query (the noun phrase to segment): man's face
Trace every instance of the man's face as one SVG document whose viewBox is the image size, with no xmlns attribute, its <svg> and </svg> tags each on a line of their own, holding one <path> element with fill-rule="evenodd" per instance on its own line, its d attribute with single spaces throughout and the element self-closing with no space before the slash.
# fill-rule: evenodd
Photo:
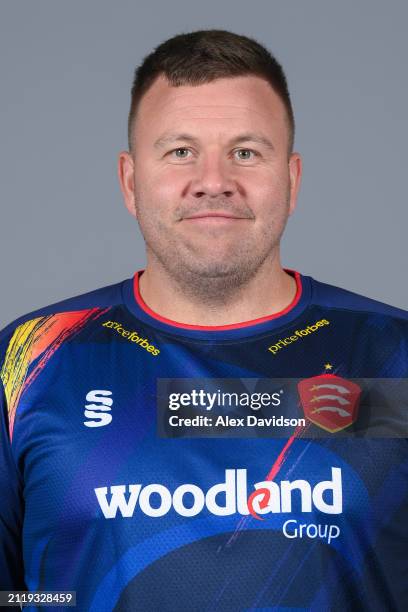
<svg viewBox="0 0 408 612">
<path fill-rule="evenodd" d="M 293 211 L 301 175 L 301 157 L 295 153 L 288 158 L 288 143 L 289 135 L 284 106 L 279 97 L 267 82 L 255 75 L 221 79 L 197 86 L 170 86 L 164 77 L 159 77 L 142 98 L 134 125 L 132 154 L 120 153 L 119 172 L 122 189 L 128 209 L 137 218 L 147 246 L 148 261 L 158 263 L 175 278 L 224 278 L 226 283 L 239 284 L 251 277 L 268 258 L 274 258 L 279 250 L 279 242 L 289 214 Z"/>
</svg>

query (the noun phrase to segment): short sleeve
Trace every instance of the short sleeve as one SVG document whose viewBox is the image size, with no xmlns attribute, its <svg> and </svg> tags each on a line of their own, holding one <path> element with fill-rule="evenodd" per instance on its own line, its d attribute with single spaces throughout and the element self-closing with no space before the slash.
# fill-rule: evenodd
<svg viewBox="0 0 408 612">
<path fill-rule="evenodd" d="M 6 397 L 3 385 L 0 379 L 0 590 L 27 590 L 24 581 L 24 568 L 22 548 L 22 539 L 24 507 L 22 480 L 16 466 L 12 452 L 8 422 L 8 414 Z"/>
</svg>

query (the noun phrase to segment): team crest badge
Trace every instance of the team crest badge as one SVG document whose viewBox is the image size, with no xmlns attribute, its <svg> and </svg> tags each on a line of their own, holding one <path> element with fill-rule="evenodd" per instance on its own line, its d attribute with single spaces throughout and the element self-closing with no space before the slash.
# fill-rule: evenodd
<svg viewBox="0 0 408 612">
<path fill-rule="evenodd" d="M 298 390 L 305 417 L 319 427 L 331 433 L 342 430 L 354 423 L 358 416 L 358 411 L 361 392 L 361 388 L 355 383 L 333 374 L 325 374 L 302 380 L 298 384 Z"/>
</svg>

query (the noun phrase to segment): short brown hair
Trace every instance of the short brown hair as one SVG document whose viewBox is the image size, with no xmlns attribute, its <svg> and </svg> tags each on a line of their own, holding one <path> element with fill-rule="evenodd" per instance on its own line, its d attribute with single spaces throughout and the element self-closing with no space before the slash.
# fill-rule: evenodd
<svg viewBox="0 0 408 612">
<path fill-rule="evenodd" d="M 219 78 L 231 77 L 252 74 L 266 79 L 281 99 L 286 109 L 289 132 L 289 155 L 292 151 L 294 143 L 295 123 L 286 77 L 280 64 L 265 47 L 253 39 L 224 30 L 211 29 L 179 34 L 161 43 L 155 50 L 145 57 L 141 65 L 135 70 L 131 93 L 131 103 L 128 121 L 128 135 L 129 151 L 132 147 L 132 131 L 135 117 L 140 100 L 159 75 L 165 75 L 171 86 L 204 84 Z"/>
</svg>

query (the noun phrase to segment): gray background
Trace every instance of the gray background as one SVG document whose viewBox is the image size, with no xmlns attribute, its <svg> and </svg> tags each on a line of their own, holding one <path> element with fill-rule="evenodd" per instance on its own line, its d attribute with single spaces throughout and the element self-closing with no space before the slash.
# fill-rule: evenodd
<svg viewBox="0 0 408 612">
<path fill-rule="evenodd" d="M 3 0 L 0 7 L 0 131 L 1 204 L 0 229 L 1 293 L 0 327 L 30 310 L 128 277 L 145 264 L 144 245 L 136 223 L 124 207 L 117 179 L 117 154 L 127 147 L 126 126 L 133 69 L 150 50 L 166 38 L 180 32 L 206 28 L 223 28 L 255 37 L 274 53 L 286 71 L 297 123 L 296 148 L 303 156 L 304 172 L 296 213 L 289 221 L 283 244 L 283 264 L 332 284 L 408 309 L 406 274 L 407 203 L 406 198 L 408 107 L 407 73 L 408 39 L 406 32 L 408 9 L 403 1 L 254 0 L 182 1 L 109 1 Z"/>
</svg>

